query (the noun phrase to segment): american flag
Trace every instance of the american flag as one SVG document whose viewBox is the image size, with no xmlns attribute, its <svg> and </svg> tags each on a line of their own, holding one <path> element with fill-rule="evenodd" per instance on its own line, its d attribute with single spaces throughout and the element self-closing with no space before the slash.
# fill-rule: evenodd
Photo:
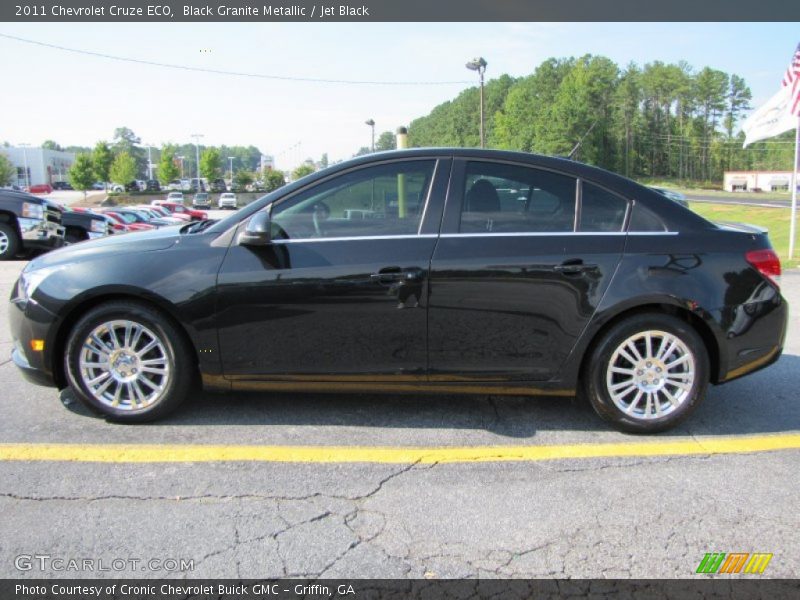
<svg viewBox="0 0 800 600">
<path fill-rule="evenodd" d="M 794 115 L 800 116 L 800 42 L 794 53 L 789 66 L 783 78 L 782 83 L 784 87 L 792 86 L 792 101 L 790 112 Z"/>
</svg>

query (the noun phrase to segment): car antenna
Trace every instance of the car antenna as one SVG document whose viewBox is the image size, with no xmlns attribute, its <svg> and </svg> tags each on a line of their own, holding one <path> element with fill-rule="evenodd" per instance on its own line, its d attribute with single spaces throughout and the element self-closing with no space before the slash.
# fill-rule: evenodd
<svg viewBox="0 0 800 600">
<path fill-rule="evenodd" d="M 570 152 L 567 158 L 570 160 L 574 160 L 574 156 L 577 152 L 582 144 L 583 140 L 588 136 L 597 124 L 597 120 L 595 120 L 590 127 L 586 132 L 579 140 Z"/>
</svg>

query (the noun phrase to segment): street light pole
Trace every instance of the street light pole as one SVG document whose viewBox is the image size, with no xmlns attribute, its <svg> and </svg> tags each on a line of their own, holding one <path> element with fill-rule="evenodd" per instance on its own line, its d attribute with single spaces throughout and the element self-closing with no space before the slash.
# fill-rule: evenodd
<svg viewBox="0 0 800 600">
<path fill-rule="evenodd" d="M 200 161 L 199 154 L 199 140 L 205 135 L 196 133 L 189 136 L 194 139 L 196 148 L 196 174 L 198 191 L 200 188 L 200 173 L 199 168 L 200 170 L 199 159 Z"/>
<path fill-rule="evenodd" d="M 466 63 L 466 67 L 470 70 L 477 71 L 479 75 L 480 85 L 480 140 L 481 148 L 485 147 L 484 109 L 484 75 L 487 63 L 483 57 L 477 57 Z"/>
<path fill-rule="evenodd" d="M 183 155 L 175 157 L 180 160 L 181 178 L 182 180 L 184 177 L 184 161 L 185 157 Z"/>
<path fill-rule="evenodd" d="M 375 150 L 375 121 L 371 118 L 366 121 L 365 122 L 366 125 L 370 126 L 371 130 L 371 151 L 374 152 Z"/>
<path fill-rule="evenodd" d="M 151 151 L 152 147 L 149 143 L 145 145 L 147 145 L 148 153 L 148 180 L 152 180 L 153 179 L 152 170 L 153 169 Z"/>
<path fill-rule="evenodd" d="M 233 161 L 236 157 L 230 156 L 228 158 L 230 162 L 230 173 L 231 189 L 233 186 Z"/>
</svg>

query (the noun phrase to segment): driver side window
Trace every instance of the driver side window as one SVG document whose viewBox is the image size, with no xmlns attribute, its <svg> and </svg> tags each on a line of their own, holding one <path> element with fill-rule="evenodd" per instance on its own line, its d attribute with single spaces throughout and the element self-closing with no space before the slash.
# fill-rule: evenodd
<svg viewBox="0 0 800 600">
<path fill-rule="evenodd" d="M 355 170 L 317 185 L 275 206 L 272 212 L 272 239 L 301 239 L 405 235 L 412 235 L 418 232 L 434 170 L 435 160 L 414 160 L 396 162 Z"/>
</svg>

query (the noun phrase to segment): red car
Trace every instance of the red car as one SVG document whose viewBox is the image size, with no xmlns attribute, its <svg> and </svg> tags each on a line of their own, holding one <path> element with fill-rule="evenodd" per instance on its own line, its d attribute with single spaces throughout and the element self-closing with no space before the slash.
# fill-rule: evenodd
<svg viewBox="0 0 800 600">
<path fill-rule="evenodd" d="M 163 207 L 170 211 L 170 213 L 185 214 L 189 215 L 192 221 L 206 220 L 208 217 L 207 213 L 204 211 L 187 208 L 182 204 L 176 202 L 162 201 L 154 201 L 152 204 Z"/>
<path fill-rule="evenodd" d="M 103 213 L 113 220 L 117 224 L 125 226 L 127 231 L 133 232 L 151 230 L 156 228 L 156 226 L 145 223 L 136 222 L 132 220 L 125 219 L 122 215 L 112 211 L 104 211 Z"/>
<path fill-rule="evenodd" d="M 53 187 L 49 184 L 37 184 L 35 185 L 31 185 L 28 191 L 32 194 L 38 194 L 42 193 L 45 194 L 49 194 L 53 192 Z"/>
</svg>

